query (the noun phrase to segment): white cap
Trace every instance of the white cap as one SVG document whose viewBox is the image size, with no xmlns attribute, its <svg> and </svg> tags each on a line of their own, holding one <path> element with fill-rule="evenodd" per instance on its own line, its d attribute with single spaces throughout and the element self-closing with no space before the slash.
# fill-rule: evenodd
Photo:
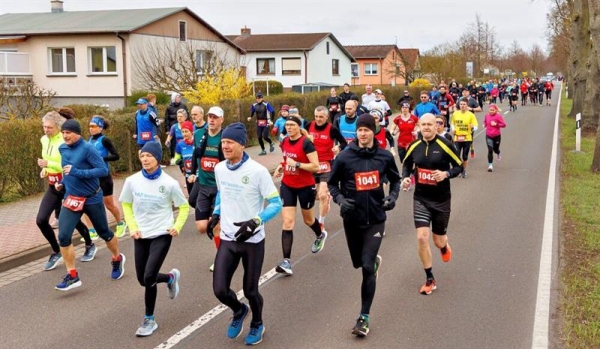
<svg viewBox="0 0 600 349">
<path fill-rule="evenodd" d="M 377 89 L 376 88 L 375 93 L 382 94 L 382 90 L 381 89 Z"/>
<path fill-rule="evenodd" d="M 207 113 L 207 115 L 209 115 L 211 114 L 221 118 L 224 117 L 224 113 L 223 109 L 217 106 L 212 106 Z"/>
</svg>

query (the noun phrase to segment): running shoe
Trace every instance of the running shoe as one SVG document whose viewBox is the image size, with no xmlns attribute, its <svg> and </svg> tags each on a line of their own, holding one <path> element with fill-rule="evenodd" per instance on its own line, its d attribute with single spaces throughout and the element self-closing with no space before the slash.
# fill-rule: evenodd
<svg viewBox="0 0 600 349">
<path fill-rule="evenodd" d="M 47 271 L 55 269 L 58 263 L 62 261 L 62 254 L 59 252 L 55 253 L 52 253 L 49 258 L 47 262 L 44 265 L 43 269 Z"/>
<path fill-rule="evenodd" d="M 449 244 L 447 243 L 446 247 L 446 251 L 445 253 L 440 249 L 442 259 L 444 262 L 448 262 L 451 260 L 452 256 L 452 250 Z"/>
<path fill-rule="evenodd" d="M 249 311 L 249 306 L 244 303 L 242 303 L 243 309 L 242 313 L 239 317 L 234 316 L 232 319 L 227 331 L 227 337 L 231 339 L 234 339 L 238 337 L 243 330 L 243 322 L 246 316 L 248 315 Z"/>
<path fill-rule="evenodd" d="M 322 230 L 321 236 L 317 238 L 313 244 L 311 248 L 311 253 L 316 253 L 320 252 L 323 248 L 327 239 L 328 234 L 326 230 Z"/>
<path fill-rule="evenodd" d="M 272 152 L 275 150 L 275 147 L 273 143 L 272 144 L 271 142 L 269 151 Z"/>
<path fill-rule="evenodd" d="M 81 257 L 81 261 L 83 262 L 87 262 L 92 261 L 95 257 L 97 250 L 95 244 L 93 244 L 89 246 L 85 246 L 85 250 L 83 256 Z"/>
<path fill-rule="evenodd" d="M 493 165 L 491 164 L 489 164 L 487 168 L 488 173 L 489 172 L 493 172 Z"/>
<path fill-rule="evenodd" d="M 99 236 L 94 228 L 90 228 L 89 231 L 90 237 L 92 241 L 94 241 L 98 240 Z M 83 237 L 79 240 L 82 242 L 85 242 L 85 239 Z"/>
<path fill-rule="evenodd" d="M 54 219 L 50 224 L 53 229 L 57 229 L 59 224 L 59 219 Z"/>
<path fill-rule="evenodd" d="M 362 314 L 358 319 L 352 331 L 352 334 L 357 336 L 360 337 L 366 337 L 369 331 L 369 320 L 367 320 Z"/>
<path fill-rule="evenodd" d="M 211 272 L 214 272 L 214 262 L 209 268 L 210 273 Z"/>
<path fill-rule="evenodd" d="M 475 158 L 475 149 L 473 148 L 471 148 L 470 152 L 470 156 L 471 158 Z"/>
<path fill-rule="evenodd" d="M 497 161 L 501 161 L 502 159 L 502 157 L 500 153 L 498 153 L 497 156 Z"/>
<path fill-rule="evenodd" d="M 170 166 L 174 166 L 176 165 L 176 161 L 173 157 L 170 161 Z"/>
<path fill-rule="evenodd" d="M 264 150 L 263 150 L 257 155 L 262 156 L 267 155 L 267 152 Z"/>
<path fill-rule="evenodd" d="M 74 277 L 71 276 L 68 272 L 63 278 L 61 282 L 55 286 L 55 290 L 66 291 L 78 287 L 82 285 L 82 283 L 78 275 Z"/>
<path fill-rule="evenodd" d="M 112 266 L 111 278 L 114 280 L 117 280 L 121 278 L 124 274 L 124 265 L 126 261 L 125 255 L 122 253 L 120 253 L 120 260 L 116 261 L 112 260 L 111 262 Z"/>
<path fill-rule="evenodd" d="M 276 268 L 276 272 L 284 274 L 289 276 L 293 274 L 292 267 L 289 259 L 283 259 Z"/>
<path fill-rule="evenodd" d="M 256 327 L 251 326 L 248 334 L 245 339 L 245 344 L 248 345 L 255 345 L 261 343 L 263 339 L 263 335 L 265 331 L 265 328 L 262 324 Z"/>
<path fill-rule="evenodd" d="M 178 296 L 179 292 L 179 288 L 180 272 L 178 269 L 174 268 L 168 273 L 173 276 L 171 282 L 167 283 L 168 292 L 168 296 L 170 299 L 174 299 Z"/>
<path fill-rule="evenodd" d="M 117 238 L 121 238 L 125 235 L 126 225 L 124 221 L 122 221 L 117 224 L 116 229 L 115 235 Z"/>
<path fill-rule="evenodd" d="M 424 295 L 428 295 L 432 293 L 432 291 L 436 289 L 436 283 L 435 279 L 427 279 L 426 283 L 421 287 L 420 292 L 420 293 Z"/>
<path fill-rule="evenodd" d="M 375 276 L 377 280 L 378 277 L 378 272 L 380 267 L 382 263 L 382 257 L 379 255 L 377 255 L 376 258 L 374 270 L 375 272 Z"/>
<path fill-rule="evenodd" d="M 144 337 L 149 336 L 155 331 L 159 328 L 154 319 L 149 318 L 145 317 L 142 324 L 140 326 L 137 330 L 136 332 L 136 336 L 139 337 Z"/>
</svg>

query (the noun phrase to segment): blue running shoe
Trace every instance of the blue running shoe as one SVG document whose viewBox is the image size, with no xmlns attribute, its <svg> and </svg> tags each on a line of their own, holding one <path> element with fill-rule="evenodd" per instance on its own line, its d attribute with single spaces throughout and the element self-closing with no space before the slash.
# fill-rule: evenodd
<svg viewBox="0 0 600 349">
<path fill-rule="evenodd" d="M 62 281 L 58 284 L 55 287 L 56 290 L 65 291 L 78 287 L 82 285 L 82 283 L 78 275 L 74 277 L 72 277 L 69 273 L 64 276 Z"/>
<path fill-rule="evenodd" d="M 96 246 L 92 242 L 92 245 L 88 246 L 85 247 L 85 250 L 83 256 L 81 257 L 81 261 L 83 262 L 87 262 L 92 261 L 95 257 L 97 250 Z"/>
<path fill-rule="evenodd" d="M 243 322 L 245 318 L 248 314 L 249 312 L 249 308 L 247 304 L 242 303 L 243 307 L 243 314 L 238 317 L 233 317 L 227 331 L 227 337 L 231 339 L 234 339 L 238 337 L 243 330 Z"/>
<path fill-rule="evenodd" d="M 261 343 L 263 339 L 263 335 L 265 331 L 265 327 L 262 324 L 257 327 L 255 327 L 251 326 L 250 330 L 245 340 L 245 344 L 248 345 L 255 345 Z"/>
<path fill-rule="evenodd" d="M 57 265 L 61 260 L 62 262 L 62 254 L 59 252 L 55 253 L 52 253 L 50 257 L 49 258 L 48 262 L 46 262 L 43 268 L 43 269 L 47 271 L 55 269 Z"/>
<path fill-rule="evenodd" d="M 111 277 L 113 280 L 117 280 L 121 278 L 124 274 L 124 265 L 126 261 L 125 255 L 122 253 L 120 253 L 121 260 L 117 261 L 111 261 L 112 267 Z"/>
<path fill-rule="evenodd" d="M 167 283 L 168 292 L 168 296 L 170 299 L 174 299 L 178 296 L 179 292 L 179 288 L 180 272 L 178 269 L 174 268 L 170 271 L 170 273 L 173 277 L 172 281 L 171 283 Z"/>
<path fill-rule="evenodd" d="M 285 275 L 289 276 L 293 275 L 293 272 L 290 260 L 288 259 L 283 259 L 276 268 L 276 272 L 281 273 Z"/>
</svg>

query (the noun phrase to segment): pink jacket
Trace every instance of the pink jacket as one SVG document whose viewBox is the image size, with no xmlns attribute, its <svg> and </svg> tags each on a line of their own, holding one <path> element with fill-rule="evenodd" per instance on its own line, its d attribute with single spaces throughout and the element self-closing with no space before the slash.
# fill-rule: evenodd
<svg viewBox="0 0 600 349">
<path fill-rule="evenodd" d="M 490 95 L 493 97 L 498 97 L 499 93 L 499 89 L 497 87 L 493 87 L 495 88 L 492 88 Z"/>
<path fill-rule="evenodd" d="M 497 112 L 494 115 L 488 114 L 485 117 L 484 122 L 484 126 L 486 129 L 486 135 L 490 137 L 498 137 L 501 133 L 501 128 L 506 127 L 506 124 L 501 113 Z M 493 120 L 497 124 L 493 127 L 491 124 Z"/>
</svg>

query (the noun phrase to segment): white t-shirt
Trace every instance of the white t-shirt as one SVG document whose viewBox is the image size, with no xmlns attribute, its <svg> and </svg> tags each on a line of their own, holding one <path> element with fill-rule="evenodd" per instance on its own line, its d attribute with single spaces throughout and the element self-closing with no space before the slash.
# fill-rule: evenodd
<svg viewBox="0 0 600 349">
<path fill-rule="evenodd" d="M 382 112 L 383 117 L 380 121 L 380 125 L 385 125 L 385 116 L 390 109 L 389 105 L 387 101 L 381 100 L 378 101 L 374 100 L 367 105 L 368 110 L 378 110 Z"/>
<path fill-rule="evenodd" d="M 178 181 L 172 178 L 164 170 L 159 178 L 152 180 L 145 178 L 141 172 L 139 172 L 127 178 L 125 182 L 120 196 L 119 201 L 133 204 L 133 209 L 134 217 L 142 237 L 144 239 L 157 237 L 168 233 L 168 229 L 172 228 L 174 224 L 174 218 L 172 206 L 173 204 L 177 207 L 187 202 Z"/>
<path fill-rule="evenodd" d="M 218 163 L 215 167 L 215 176 L 220 198 L 220 225 L 221 229 L 220 236 L 221 240 L 233 241 L 235 234 L 239 228 L 232 223 L 237 222 L 242 222 L 247 221 L 255 217 L 264 210 L 265 204 L 265 199 L 279 194 L 268 171 L 264 166 L 251 159 L 249 159 L 234 171 L 228 169 L 225 161 Z M 256 228 L 257 233 L 247 240 L 248 243 L 257 243 L 265 239 L 264 224 Z"/>
<path fill-rule="evenodd" d="M 374 93 L 368 94 L 364 93 L 361 98 L 363 106 L 368 107 L 368 106 L 370 102 L 375 100 L 375 95 Z"/>
</svg>

